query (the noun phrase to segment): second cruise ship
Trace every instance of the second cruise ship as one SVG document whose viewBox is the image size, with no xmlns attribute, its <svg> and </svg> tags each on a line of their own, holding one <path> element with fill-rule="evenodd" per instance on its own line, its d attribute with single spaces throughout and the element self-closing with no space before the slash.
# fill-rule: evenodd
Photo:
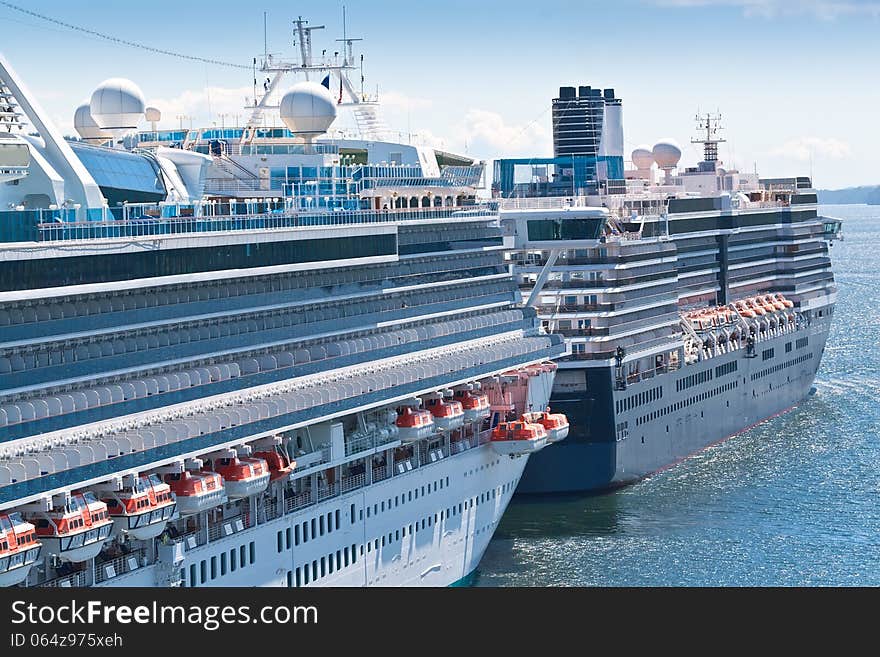
<svg viewBox="0 0 880 657">
<path fill-rule="evenodd" d="M 564 87 L 553 103 L 554 157 L 496 160 L 493 192 L 500 205 L 503 227 L 518 243 L 511 257 L 526 304 L 536 310 L 545 330 L 565 335 L 571 352 L 560 359 L 551 402 L 571 419 L 571 437 L 531 459 L 518 491 L 522 493 L 600 491 L 635 481 L 794 406 L 809 394 L 828 338 L 837 294 L 828 246 L 840 233 L 840 221 L 819 216 L 816 193 L 808 177 L 766 178 L 723 165 L 718 156 L 720 116 L 697 116 L 703 159 L 694 167 L 680 167 L 682 150 L 671 138 L 635 148 L 630 155 L 632 169 L 624 169 L 622 100 L 610 89 Z"/>
</svg>

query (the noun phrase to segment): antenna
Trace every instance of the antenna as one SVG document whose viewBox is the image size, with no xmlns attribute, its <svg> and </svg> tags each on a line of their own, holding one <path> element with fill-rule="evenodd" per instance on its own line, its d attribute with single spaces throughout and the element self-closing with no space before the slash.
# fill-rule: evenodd
<svg viewBox="0 0 880 657">
<path fill-rule="evenodd" d="M 691 143 L 696 144 L 702 144 L 704 147 L 704 162 L 717 162 L 718 158 L 718 144 L 726 142 L 726 140 L 718 136 L 721 129 L 721 113 L 714 114 L 708 113 L 701 115 L 698 113 L 695 118 L 698 131 L 705 131 L 705 136 L 700 136 L 691 139 Z"/>
<path fill-rule="evenodd" d="M 268 52 L 267 31 L 267 12 L 264 11 L 264 66 L 268 59 Z"/>
<path fill-rule="evenodd" d="M 312 55 L 311 32 L 316 30 L 325 29 L 324 25 L 307 27 L 308 21 L 299 16 L 294 23 L 296 26 L 299 42 L 301 54 L 301 63 L 303 68 L 307 68 L 311 66 Z"/>
<path fill-rule="evenodd" d="M 344 46 L 344 57 L 343 66 L 348 66 L 353 64 L 353 50 L 352 45 L 354 41 L 362 41 L 362 38 L 348 38 L 347 34 L 346 11 L 345 4 L 342 8 L 343 14 L 343 39 L 336 39 L 337 42 L 343 42 Z M 361 58 L 361 66 L 363 63 L 363 58 Z"/>
</svg>

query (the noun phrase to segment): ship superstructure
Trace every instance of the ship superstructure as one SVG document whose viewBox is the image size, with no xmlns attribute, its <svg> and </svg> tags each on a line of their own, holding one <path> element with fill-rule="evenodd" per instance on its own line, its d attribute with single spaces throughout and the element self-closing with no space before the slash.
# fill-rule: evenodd
<svg viewBox="0 0 880 657">
<path fill-rule="evenodd" d="M 537 310 L 545 330 L 565 335 L 571 353 L 560 359 L 552 400 L 571 419 L 571 437 L 532 459 L 518 491 L 525 493 L 601 490 L 632 482 L 794 406 L 809 394 L 825 346 L 837 296 L 829 253 L 829 242 L 840 235 L 840 221 L 818 216 L 816 194 L 808 177 L 770 179 L 724 167 L 718 159 L 719 116 L 697 116 L 705 158 L 695 167 L 680 168 L 681 149 L 669 138 L 631 153 L 632 169 L 615 178 L 615 161 L 622 161 L 622 140 L 601 136 L 601 143 L 619 143 L 615 151 L 541 159 L 496 161 L 495 189 L 506 233 L 516 237 L 518 251 L 511 256 L 526 303 Z M 612 92 L 579 88 L 598 103 L 614 100 L 612 134 L 618 134 L 620 101 Z M 601 106 L 591 120 L 602 117 Z"/>
<path fill-rule="evenodd" d="M 0 59 L 0 89 L 8 130 L 0 140 L 3 186 L 0 192 L 0 402 L 0 583 L 31 586 L 448 585 L 473 572 L 522 474 L 528 456 L 563 435 L 563 420 L 546 409 L 563 340 L 542 332 L 535 311 L 523 307 L 503 253 L 513 243 L 502 234 L 496 208 L 475 202 L 479 163 L 440 163 L 437 157 L 394 163 L 372 157 L 370 150 L 395 146 L 371 143 L 362 162 L 343 162 L 340 145 L 318 139 L 334 121 L 337 103 L 326 87 L 312 81 L 290 88 L 279 102 L 286 129 L 284 186 L 251 184 L 224 144 L 208 144 L 208 151 L 133 138 L 133 126 L 157 116 L 134 84 L 117 78 L 102 83 L 76 117 L 82 141 L 64 140 L 5 59 Z M 234 144 L 236 151 L 264 148 L 256 137 Z M 493 431 L 505 422 L 520 422 L 520 432 Z"/>
</svg>

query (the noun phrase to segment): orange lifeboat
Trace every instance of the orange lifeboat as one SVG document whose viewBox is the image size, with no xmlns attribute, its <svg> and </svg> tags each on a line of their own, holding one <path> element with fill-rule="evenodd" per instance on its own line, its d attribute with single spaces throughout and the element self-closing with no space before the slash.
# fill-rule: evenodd
<svg viewBox="0 0 880 657">
<path fill-rule="evenodd" d="M 790 309 L 794 307 L 794 302 L 785 298 L 781 293 L 776 293 L 775 298 L 777 301 L 782 303 L 785 308 Z"/>
<path fill-rule="evenodd" d="M 426 409 L 432 414 L 436 427 L 441 431 L 449 431 L 457 429 L 463 425 L 465 417 L 462 402 L 454 400 L 448 401 L 439 396 L 427 398 L 425 402 Z"/>
<path fill-rule="evenodd" d="M 769 295 L 765 296 L 758 296 L 758 302 L 765 310 L 768 314 L 776 312 L 777 308 L 774 302 Z"/>
<path fill-rule="evenodd" d="M 400 411 L 395 422 L 398 429 L 398 436 L 402 442 L 414 442 L 425 439 L 434 433 L 435 429 L 435 423 L 432 415 L 429 411 L 405 406 Z"/>
<path fill-rule="evenodd" d="M 109 515 L 107 504 L 98 500 L 90 491 L 79 494 L 71 494 L 68 501 L 64 506 L 45 512 L 36 512 L 30 519 L 36 527 L 36 534 L 48 552 L 66 561 L 80 562 L 95 558 L 112 532 L 113 522 Z"/>
<path fill-rule="evenodd" d="M 490 416 L 490 404 L 488 396 L 484 394 L 463 389 L 455 391 L 454 399 L 461 404 L 464 414 L 464 421 L 471 423 L 482 421 Z"/>
<path fill-rule="evenodd" d="M 0 514 L 0 587 L 17 585 L 26 579 L 33 565 L 38 559 L 41 549 L 41 544 L 37 539 L 34 525 L 24 521 L 19 513 L 14 512 L 6 514 Z"/>
<path fill-rule="evenodd" d="M 543 426 L 547 435 L 547 441 L 550 443 L 558 442 L 566 438 L 569 433 L 570 426 L 566 416 L 561 413 L 551 413 L 549 410 L 545 412 L 536 412 L 524 414 L 521 419 L 527 423 L 539 424 Z"/>
<path fill-rule="evenodd" d="M 170 487 L 176 498 L 178 510 L 181 516 L 191 515 L 209 510 L 225 502 L 227 498 L 222 477 L 218 473 L 207 471 L 192 472 L 187 470 L 180 473 L 169 473 L 165 475 L 165 481 Z"/>
<path fill-rule="evenodd" d="M 767 309 L 754 298 L 749 298 L 747 302 L 750 308 L 759 316 L 763 316 L 767 314 Z"/>
<path fill-rule="evenodd" d="M 264 491 L 267 487 L 270 480 L 270 474 L 267 462 L 263 459 L 250 457 L 244 458 L 235 457 L 225 458 L 214 459 L 209 469 L 219 474 L 223 477 L 227 497 L 231 499 L 241 499 Z"/>
<path fill-rule="evenodd" d="M 766 303 L 772 305 L 775 310 L 779 311 L 785 309 L 785 304 L 779 300 L 773 295 L 767 295 L 765 298 Z"/>
<path fill-rule="evenodd" d="M 125 531 L 138 540 L 148 540 L 161 534 L 167 522 L 174 518 L 177 506 L 170 486 L 154 474 L 138 476 L 132 485 L 120 491 L 107 493 L 103 500 L 107 505 L 109 515 L 114 521 L 115 532 Z"/>
<path fill-rule="evenodd" d="M 296 466 L 296 462 L 289 459 L 288 457 L 280 448 L 276 447 L 275 449 L 255 452 L 254 457 L 264 460 L 268 466 L 270 474 L 270 482 L 288 479 L 293 470 Z"/>
<path fill-rule="evenodd" d="M 491 443 L 499 453 L 511 456 L 520 456 L 537 452 L 547 444 L 547 436 L 545 428 L 541 424 L 526 422 L 520 419 L 519 421 L 499 423 L 493 430 L 491 436 Z"/>
</svg>

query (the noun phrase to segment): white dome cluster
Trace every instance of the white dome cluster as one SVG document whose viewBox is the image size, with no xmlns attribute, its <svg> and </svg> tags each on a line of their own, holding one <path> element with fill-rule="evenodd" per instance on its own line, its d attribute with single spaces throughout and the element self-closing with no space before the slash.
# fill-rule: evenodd
<svg viewBox="0 0 880 657">
<path fill-rule="evenodd" d="M 654 162 L 654 158 L 651 147 L 645 144 L 640 144 L 631 152 L 631 160 L 636 169 L 640 170 L 646 170 L 650 169 Z"/>
<path fill-rule="evenodd" d="M 111 78 L 101 83 L 92 94 L 89 101 L 79 106 L 74 113 L 74 127 L 83 140 L 93 143 L 101 143 L 111 140 L 117 140 L 136 130 L 143 119 L 154 122 L 159 120 L 161 115 L 158 109 L 146 107 L 143 93 L 137 85 L 129 80 L 121 78 Z"/>
<path fill-rule="evenodd" d="M 75 109 L 74 120 L 74 128 L 83 140 L 93 143 L 102 143 L 107 141 L 114 136 L 111 132 L 101 127 L 97 124 L 92 116 L 89 103 L 84 103 Z"/>
<path fill-rule="evenodd" d="M 103 128 L 115 131 L 128 131 L 135 130 L 144 118 L 146 107 L 144 96 L 139 87 L 129 80 L 121 78 L 111 78 L 101 83 L 92 94 L 89 105 L 91 114 L 96 123 Z"/>
<path fill-rule="evenodd" d="M 658 141 L 653 147 L 652 152 L 653 158 L 660 169 L 669 170 L 677 166 L 682 156 L 682 150 L 675 140 L 671 138 L 665 138 Z"/>
</svg>

